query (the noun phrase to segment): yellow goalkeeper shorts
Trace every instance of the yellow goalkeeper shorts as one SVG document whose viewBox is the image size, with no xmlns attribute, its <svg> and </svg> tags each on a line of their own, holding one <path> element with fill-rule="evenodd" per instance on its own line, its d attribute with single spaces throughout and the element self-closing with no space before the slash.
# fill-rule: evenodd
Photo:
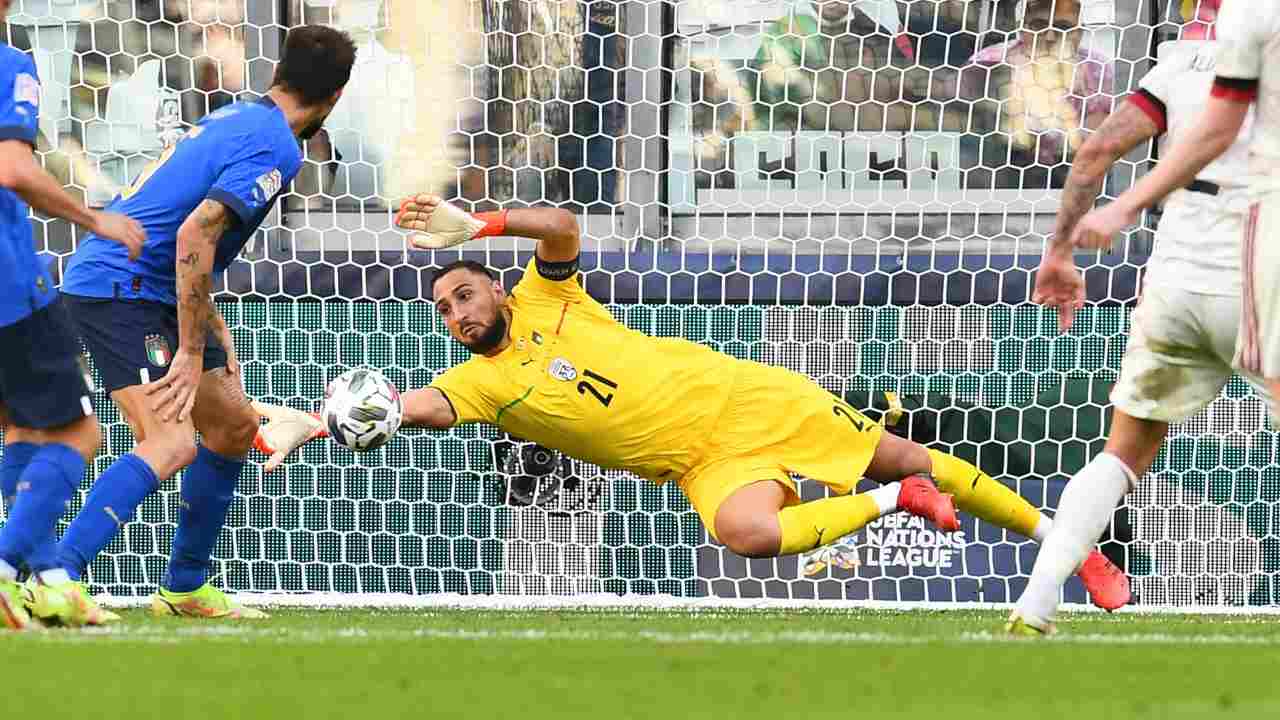
<svg viewBox="0 0 1280 720">
<path fill-rule="evenodd" d="M 787 506 L 801 502 L 792 474 L 823 483 L 840 495 L 852 492 L 873 458 L 884 428 L 804 376 L 783 368 L 745 361 L 740 364 L 727 407 L 709 436 L 703 458 L 678 482 L 712 536 L 717 538 L 714 519 L 721 504 L 738 489 L 763 480 L 775 480 L 788 490 Z"/>
</svg>

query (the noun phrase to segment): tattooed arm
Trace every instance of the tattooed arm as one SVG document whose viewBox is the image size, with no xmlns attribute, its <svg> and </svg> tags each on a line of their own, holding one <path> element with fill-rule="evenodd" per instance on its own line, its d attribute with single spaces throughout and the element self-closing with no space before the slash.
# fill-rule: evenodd
<svg viewBox="0 0 1280 720">
<path fill-rule="evenodd" d="M 177 234 L 177 258 L 176 271 L 179 326 L 179 346 L 193 352 L 202 353 L 216 310 L 212 302 L 212 269 L 218 241 L 230 224 L 232 216 L 219 201 L 205 199 L 181 226 Z"/>
<path fill-rule="evenodd" d="M 1049 252 L 1070 254 L 1072 249 L 1071 237 L 1076 224 L 1093 206 L 1101 192 L 1107 173 L 1120 158 L 1160 134 L 1162 128 L 1146 112 L 1133 102 L 1125 102 L 1120 105 L 1087 140 L 1076 154 L 1066 183 Z"/>
<path fill-rule="evenodd" d="M 184 222 L 177 232 L 176 276 L 179 330 L 179 346 L 164 378 L 152 384 L 147 394 L 158 395 L 153 406 L 163 419 L 183 421 L 189 416 L 203 369 L 203 355 L 209 331 L 219 322 L 216 318 L 217 311 L 212 302 L 212 271 L 218 240 L 229 227 L 234 217 L 222 203 L 206 198 Z"/>
<path fill-rule="evenodd" d="M 1072 235 L 1077 223 L 1092 207 L 1101 192 L 1107 173 L 1117 160 L 1160 133 L 1163 125 L 1135 102 L 1125 102 L 1088 139 L 1077 153 L 1067 180 L 1057 218 L 1054 236 L 1047 247 L 1035 277 L 1034 302 L 1058 310 L 1061 330 L 1067 332 L 1073 321 L 1075 311 L 1083 306 L 1086 295 L 1083 277 L 1074 264 Z"/>
</svg>

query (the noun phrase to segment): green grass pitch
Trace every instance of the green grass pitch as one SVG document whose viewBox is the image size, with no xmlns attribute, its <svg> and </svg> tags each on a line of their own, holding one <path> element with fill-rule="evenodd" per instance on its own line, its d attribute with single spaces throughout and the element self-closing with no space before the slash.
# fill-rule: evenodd
<svg viewBox="0 0 1280 720">
<path fill-rule="evenodd" d="M 272 619 L 255 625 L 151 618 L 141 610 L 126 610 L 124 623 L 102 630 L 56 630 L 0 635 L 0 665 L 6 685 L 2 707 L 8 717 L 83 718 L 254 718 L 383 720 L 393 718 L 589 718 L 596 720 L 631 718 L 770 718 L 936 718 L 947 720 L 1010 718 L 1280 718 L 1280 619 L 1219 616 L 1073 615 L 1060 624 L 1063 634 L 1051 640 L 1009 640 L 997 633 L 1003 614 L 983 611 L 938 612 L 705 610 L 674 612 L 642 611 L 317 610 L 277 609 Z"/>
</svg>

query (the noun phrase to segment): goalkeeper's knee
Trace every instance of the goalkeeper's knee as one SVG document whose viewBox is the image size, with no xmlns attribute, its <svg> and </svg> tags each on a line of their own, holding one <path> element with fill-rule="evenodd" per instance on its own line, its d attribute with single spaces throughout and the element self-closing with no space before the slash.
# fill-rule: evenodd
<svg viewBox="0 0 1280 720">
<path fill-rule="evenodd" d="M 778 556 L 781 545 L 781 531 L 776 510 L 772 512 L 759 512 L 717 513 L 716 529 L 719 540 L 734 553 L 749 558 L 765 558 Z"/>
</svg>

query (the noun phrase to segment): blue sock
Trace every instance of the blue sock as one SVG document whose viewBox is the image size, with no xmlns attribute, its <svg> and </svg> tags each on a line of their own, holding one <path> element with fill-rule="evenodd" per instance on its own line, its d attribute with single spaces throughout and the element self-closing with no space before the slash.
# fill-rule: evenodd
<svg viewBox="0 0 1280 720">
<path fill-rule="evenodd" d="M 223 457 L 200 445 L 195 461 L 187 469 L 181 483 L 181 500 L 178 524 L 172 544 L 171 557 L 163 588 L 172 592 L 188 592 L 198 589 L 206 582 L 208 565 L 218 537 L 225 523 L 227 513 L 233 501 L 238 480 L 246 460 Z"/>
<path fill-rule="evenodd" d="M 51 443 L 40 447 L 28 464 L 19 481 L 17 499 L 8 520 L 0 533 L 0 558 L 16 568 L 28 565 L 34 550 L 42 543 L 50 540 L 58 521 L 66 510 L 67 502 L 74 494 L 84 473 L 86 463 L 78 451 L 66 445 Z"/>
<path fill-rule="evenodd" d="M 12 513 L 13 504 L 16 500 L 18 483 L 22 474 L 41 446 L 37 444 L 28 442 L 18 442 L 9 444 L 4 447 L 3 455 L 0 459 L 0 492 L 6 517 Z M 19 567 L 20 572 L 25 573 L 29 568 Z M 52 533 L 48 539 L 52 542 Z"/>
<path fill-rule="evenodd" d="M 4 508 L 7 516 L 12 510 L 13 504 L 16 499 L 18 482 L 22 474 L 42 446 L 27 442 L 10 443 L 4 447 L 3 455 L 0 459 L 0 495 L 3 499 Z"/>
<path fill-rule="evenodd" d="M 59 564 L 76 580 L 82 579 L 88 566 L 124 525 L 132 519 L 137 508 L 147 495 L 159 488 L 159 481 L 153 469 L 135 454 L 128 454 L 119 458 L 97 479 L 82 509 L 71 523 L 58 546 L 57 556 Z"/>
</svg>

